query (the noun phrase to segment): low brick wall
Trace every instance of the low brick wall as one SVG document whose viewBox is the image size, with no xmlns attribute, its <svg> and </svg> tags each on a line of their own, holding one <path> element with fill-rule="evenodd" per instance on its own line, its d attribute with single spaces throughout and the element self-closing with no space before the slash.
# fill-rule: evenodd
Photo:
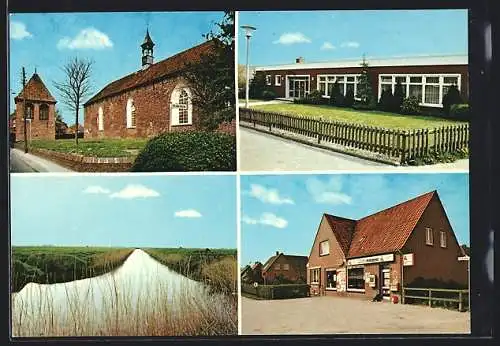
<svg viewBox="0 0 500 346">
<path fill-rule="evenodd" d="M 87 157 L 82 155 L 58 152 L 45 149 L 31 149 L 31 153 L 38 156 L 46 158 L 72 170 L 79 172 L 124 172 L 129 171 L 133 164 L 135 157 L 121 157 L 111 158 Z"/>
</svg>

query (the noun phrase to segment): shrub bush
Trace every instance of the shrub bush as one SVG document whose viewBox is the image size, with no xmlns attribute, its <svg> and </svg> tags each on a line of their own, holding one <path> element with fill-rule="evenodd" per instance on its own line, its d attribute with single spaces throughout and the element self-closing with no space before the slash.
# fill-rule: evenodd
<svg viewBox="0 0 500 346">
<path fill-rule="evenodd" d="M 352 106 L 353 109 L 362 110 L 372 110 L 376 109 L 377 106 L 375 102 L 373 101 L 367 104 L 361 102 L 355 101 L 353 105 Z"/>
<path fill-rule="evenodd" d="M 313 90 L 313 91 L 309 93 L 306 97 L 310 104 L 322 104 L 323 102 L 323 100 L 321 92 L 318 90 Z"/>
<path fill-rule="evenodd" d="M 381 96 L 378 103 L 377 108 L 383 111 L 390 111 L 394 108 L 393 104 L 394 104 L 392 92 L 389 90 L 386 90 L 386 89 L 382 91 Z"/>
<path fill-rule="evenodd" d="M 411 115 L 418 114 L 420 109 L 419 107 L 419 103 L 418 99 L 414 96 L 410 96 L 410 97 L 404 99 L 401 108 L 401 113 Z"/>
<path fill-rule="evenodd" d="M 270 100 L 276 98 L 276 94 L 273 90 L 269 89 L 266 89 L 262 91 L 261 98 L 265 100 Z"/>
<path fill-rule="evenodd" d="M 269 285 L 259 285 L 255 288 L 253 285 L 245 284 L 241 285 L 242 292 L 254 295 L 261 298 L 270 299 L 280 299 L 299 298 L 308 296 L 310 287 L 306 284 L 291 284 Z"/>
<path fill-rule="evenodd" d="M 353 106 L 355 101 L 354 96 L 354 91 L 352 90 L 347 90 L 344 101 L 344 106 L 347 107 L 351 107 Z"/>
<path fill-rule="evenodd" d="M 405 98 L 405 92 L 401 83 L 398 81 L 396 85 L 395 84 L 394 94 L 391 100 L 390 110 L 397 113 L 401 112 L 401 108 L 404 100 Z"/>
<path fill-rule="evenodd" d="M 452 104 L 450 108 L 449 114 L 451 118 L 454 118 L 460 120 L 465 120 L 469 121 L 471 116 L 470 112 L 470 108 L 468 104 Z"/>
<path fill-rule="evenodd" d="M 458 89 L 456 85 L 451 85 L 448 89 L 447 93 L 443 96 L 443 110 L 446 115 L 450 114 L 451 108 L 452 105 L 457 104 L 462 104 L 463 102 L 462 98 Z"/>
<path fill-rule="evenodd" d="M 330 104 L 339 107 L 343 107 L 345 104 L 345 98 L 340 89 L 338 82 L 335 82 L 331 90 L 330 100 Z"/>
<path fill-rule="evenodd" d="M 189 171 L 232 171 L 236 170 L 236 140 L 235 136 L 223 133 L 199 131 L 192 132 L 174 132 L 162 134 L 150 140 L 136 158 L 131 170 L 135 172 L 158 172 Z"/>
</svg>

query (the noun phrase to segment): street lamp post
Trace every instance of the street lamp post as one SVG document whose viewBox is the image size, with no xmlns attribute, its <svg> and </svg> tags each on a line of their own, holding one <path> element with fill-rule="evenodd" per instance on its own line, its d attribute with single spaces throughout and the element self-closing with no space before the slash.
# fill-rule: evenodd
<svg viewBox="0 0 500 346">
<path fill-rule="evenodd" d="M 246 38 L 246 96 L 245 107 L 248 108 L 249 106 L 249 80 L 250 76 L 249 69 L 249 42 L 252 35 L 252 32 L 256 30 L 256 28 L 252 26 L 248 25 L 244 25 L 240 28 L 244 29 Z"/>
</svg>

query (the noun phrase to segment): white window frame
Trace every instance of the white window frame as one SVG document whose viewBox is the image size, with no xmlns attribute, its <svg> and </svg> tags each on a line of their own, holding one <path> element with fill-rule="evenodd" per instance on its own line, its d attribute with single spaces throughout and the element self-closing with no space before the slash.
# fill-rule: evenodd
<svg viewBox="0 0 500 346">
<path fill-rule="evenodd" d="M 435 245 L 434 244 L 434 233 L 432 228 L 428 227 L 426 227 L 425 230 L 425 244 L 431 246 Z"/>
<path fill-rule="evenodd" d="M 447 248 L 447 235 L 445 231 L 441 230 L 440 231 L 440 247 L 443 248 Z"/>
<path fill-rule="evenodd" d="M 324 240 L 319 243 L 319 256 L 325 256 L 330 254 L 329 250 L 330 250 L 329 244 L 329 240 Z M 326 252 L 322 252 L 323 249 L 322 244 L 326 244 L 325 243 L 327 244 L 327 248 Z"/>
<path fill-rule="evenodd" d="M 310 284 L 319 284 L 320 280 L 321 271 L 321 267 L 316 267 L 314 268 L 310 268 Z M 317 273 L 317 281 L 313 281 L 314 276 L 313 273 Z"/>
<path fill-rule="evenodd" d="M 192 95 L 190 90 L 187 86 L 179 85 L 174 88 L 171 95 L 170 108 L 170 122 L 171 126 L 188 126 L 192 125 L 192 113 L 193 108 L 192 103 Z M 188 103 L 187 107 L 188 113 L 188 122 L 180 124 L 179 120 L 179 115 L 178 111 L 179 107 L 179 99 L 180 95 L 183 90 L 186 91 L 188 98 Z"/>
<path fill-rule="evenodd" d="M 266 75 L 266 85 L 272 85 L 272 75 Z"/>
<path fill-rule="evenodd" d="M 134 128 L 137 126 L 132 124 L 132 114 L 133 110 L 135 113 L 135 106 L 134 102 L 132 98 L 130 98 L 127 100 L 126 111 L 126 127 L 129 128 Z M 132 109 L 132 107 L 133 105 L 134 109 Z"/>
<path fill-rule="evenodd" d="M 353 292 L 364 293 L 365 291 L 365 289 L 352 288 L 349 288 L 349 271 L 353 269 L 358 269 L 362 268 L 363 270 L 363 276 L 367 275 L 366 274 L 366 271 L 364 266 L 355 266 L 353 267 L 348 267 L 346 270 L 346 288 L 347 292 Z"/>
<path fill-rule="evenodd" d="M 325 83 L 325 91 L 322 95 L 323 98 L 330 98 L 330 95 L 328 95 L 329 85 L 330 84 L 334 85 L 337 80 L 341 77 L 344 78 L 343 85 L 343 90 L 341 90 L 342 94 L 345 96 L 347 92 L 347 84 L 354 84 L 354 97 L 356 101 L 360 99 L 356 97 L 357 93 L 357 88 L 359 81 L 360 74 L 320 74 L 316 76 L 317 81 L 316 85 L 318 92 L 320 89 L 320 84 Z M 354 82 L 347 82 L 347 77 L 354 77 Z M 325 76 L 325 82 L 320 80 Z M 333 81 L 330 81 L 329 78 L 333 78 Z"/>
<path fill-rule="evenodd" d="M 307 82 L 308 87 L 304 94 L 308 95 L 310 93 L 311 85 L 311 76 L 309 75 L 286 75 L 285 78 L 285 98 L 290 99 L 289 94 L 290 89 L 289 88 L 289 79 L 292 78 L 307 78 Z"/>
<path fill-rule="evenodd" d="M 280 75 L 275 75 L 275 86 L 281 86 L 281 82 L 282 76 Z"/>
<path fill-rule="evenodd" d="M 442 108 L 443 106 L 442 102 L 444 95 L 443 91 L 443 87 L 454 85 L 450 83 L 444 83 L 444 77 L 453 77 L 457 78 L 457 87 L 460 92 L 461 90 L 461 73 L 426 73 L 424 74 L 379 74 L 378 83 L 378 100 L 380 100 L 382 92 L 382 85 L 391 85 L 392 94 L 394 93 L 396 82 L 396 77 L 405 77 L 406 79 L 405 84 L 406 88 L 405 97 L 409 97 L 409 91 L 410 85 L 422 85 L 422 95 L 418 105 L 427 107 Z M 430 85 L 439 86 L 439 104 L 427 103 L 425 101 L 425 85 Z M 427 77 L 439 77 L 439 83 L 427 83 L 426 80 Z M 421 77 L 422 79 L 421 83 L 410 82 L 410 77 Z M 391 82 L 382 82 L 382 77 L 391 77 Z"/>
<path fill-rule="evenodd" d="M 98 131 L 104 131 L 104 118 L 103 107 L 101 106 L 99 106 L 98 111 Z"/>
</svg>

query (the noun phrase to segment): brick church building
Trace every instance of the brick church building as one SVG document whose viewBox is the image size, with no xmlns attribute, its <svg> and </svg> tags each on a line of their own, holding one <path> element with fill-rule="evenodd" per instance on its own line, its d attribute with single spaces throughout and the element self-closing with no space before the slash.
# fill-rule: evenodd
<svg viewBox="0 0 500 346">
<path fill-rule="evenodd" d="M 23 89 L 14 99 L 16 107 L 15 116 L 15 137 L 17 141 L 24 141 L 24 111 L 26 108 L 27 122 L 26 127 L 27 139 L 55 139 L 55 107 L 56 101 L 49 91 L 36 71 L 35 72 Z"/>
<path fill-rule="evenodd" d="M 141 47 L 142 51 L 142 68 L 120 79 L 111 82 L 84 104 L 85 124 L 85 137 L 97 138 L 106 137 L 152 137 L 164 132 L 193 130 L 197 128 L 198 116 L 196 108 L 191 103 L 192 91 L 190 87 L 182 77 L 185 63 L 196 61 L 203 55 L 209 53 L 214 47 L 214 42 L 208 41 L 155 63 L 153 53 L 155 44 L 147 31 Z M 235 124 L 224 126 L 222 130 L 235 133 Z"/>
</svg>

